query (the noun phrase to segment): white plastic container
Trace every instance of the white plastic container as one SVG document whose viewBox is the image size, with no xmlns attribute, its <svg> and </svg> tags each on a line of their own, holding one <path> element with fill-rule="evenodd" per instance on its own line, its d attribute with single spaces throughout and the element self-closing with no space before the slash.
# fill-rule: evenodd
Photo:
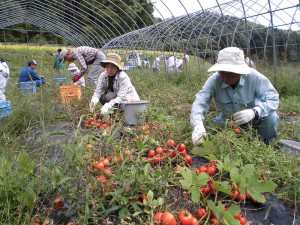
<svg viewBox="0 0 300 225">
<path fill-rule="evenodd" d="M 125 123 L 128 125 L 138 125 L 144 122 L 145 118 L 145 117 L 143 114 L 143 113 L 146 109 L 146 107 L 148 102 L 143 100 L 138 100 L 140 101 L 131 102 L 125 101 L 127 102 L 121 102 L 122 107 L 124 111 L 125 117 Z"/>
</svg>

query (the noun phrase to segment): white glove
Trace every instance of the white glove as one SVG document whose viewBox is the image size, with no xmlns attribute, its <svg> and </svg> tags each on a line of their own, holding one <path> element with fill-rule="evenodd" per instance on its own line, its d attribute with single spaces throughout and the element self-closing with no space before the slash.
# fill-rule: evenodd
<svg viewBox="0 0 300 225">
<path fill-rule="evenodd" d="M 101 114 L 103 114 L 103 115 L 108 113 L 111 108 L 113 107 L 114 103 L 112 102 L 107 102 L 109 103 L 105 103 L 102 107 L 101 110 Z"/>
<path fill-rule="evenodd" d="M 201 121 L 201 123 L 195 126 L 192 134 L 192 141 L 194 145 L 195 146 L 199 145 L 203 143 L 203 137 L 206 137 L 207 134 L 203 124 L 203 121 Z"/>
<path fill-rule="evenodd" d="M 233 119 L 237 125 L 245 124 L 249 122 L 250 121 L 255 118 L 255 114 L 253 110 L 251 109 L 245 109 L 247 110 L 243 110 L 238 112 L 234 114 L 233 115 Z"/>
<path fill-rule="evenodd" d="M 96 105 L 99 101 L 99 99 L 95 97 L 92 97 L 91 101 L 89 105 L 89 111 L 92 113 L 94 110 Z"/>
</svg>

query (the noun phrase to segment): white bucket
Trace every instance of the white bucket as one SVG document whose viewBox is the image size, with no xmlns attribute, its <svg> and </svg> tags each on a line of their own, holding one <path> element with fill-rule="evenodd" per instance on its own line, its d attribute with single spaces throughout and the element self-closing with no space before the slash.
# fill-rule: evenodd
<svg viewBox="0 0 300 225">
<path fill-rule="evenodd" d="M 145 116 L 141 113 L 145 111 L 148 102 L 143 100 L 138 100 L 140 101 L 131 102 L 125 101 L 127 102 L 121 102 L 122 107 L 124 111 L 125 117 L 125 123 L 129 125 L 137 125 L 143 123 L 145 119 Z"/>
</svg>

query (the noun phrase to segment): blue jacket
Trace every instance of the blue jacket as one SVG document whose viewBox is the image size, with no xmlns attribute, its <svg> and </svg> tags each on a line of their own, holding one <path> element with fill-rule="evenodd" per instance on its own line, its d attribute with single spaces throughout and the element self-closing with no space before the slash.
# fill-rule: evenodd
<svg viewBox="0 0 300 225">
<path fill-rule="evenodd" d="M 43 79 L 38 75 L 35 73 L 33 69 L 29 66 L 22 68 L 20 73 L 19 76 L 19 82 L 27 82 L 31 81 L 30 76 L 29 78 L 28 73 L 30 74 L 32 79 L 37 85 L 38 86 L 40 86 L 41 83 L 45 84 L 46 83 L 44 79 Z"/>
</svg>

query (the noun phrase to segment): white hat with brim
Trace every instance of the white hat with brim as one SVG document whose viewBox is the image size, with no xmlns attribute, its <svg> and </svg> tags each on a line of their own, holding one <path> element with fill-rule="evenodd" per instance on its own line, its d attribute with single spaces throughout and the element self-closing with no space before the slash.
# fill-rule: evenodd
<svg viewBox="0 0 300 225">
<path fill-rule="evenodd" d="M 122 69 L 121 62 L 121 58 L 118 54 L 114 53 L 107 53 L 106 58 L 106 59 L 101 62 L 100 63 L 102 67 L 106 67 L 104 66 L 108 63 L 111 63 L 118 67 L 119 71 L 120 70 Z"/>
<path fill-rule="evenodd" d="M 77 70 L 78 69 L 75 63 L 70 63 L 67 70 Z"/>
<path fill-rule="evenodd" d="M 220 51 L 218 55 L 217 62 L 213 66 L 208 69 L 208 72 L 216 72 L 221 71 L 230 72 L 238 74 L 244 74 L 246 75 L 250 73 L 250 67 L 245 63 L 244 52 L 240 49 L 236 47 L 229 47 Z"/>
</svg>

